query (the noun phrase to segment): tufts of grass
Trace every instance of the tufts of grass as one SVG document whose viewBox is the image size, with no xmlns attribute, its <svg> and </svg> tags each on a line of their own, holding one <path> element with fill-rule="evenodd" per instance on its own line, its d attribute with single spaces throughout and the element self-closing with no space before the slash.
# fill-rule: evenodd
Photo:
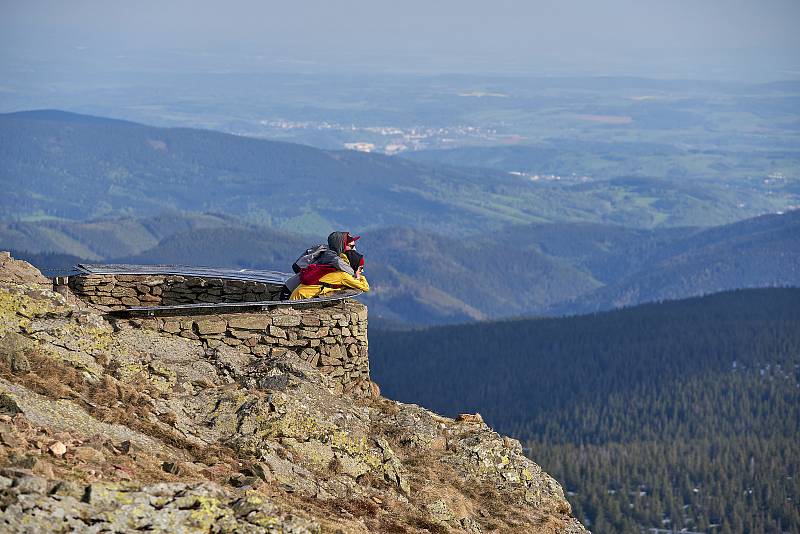
<svg viewBox="0 0 800 534">
<path fill-rule="evenodd" d="M 99 421 L 111 424 L 119 424 L 150 436 L 170 446 L 183 450 L 197 460 L 207 464 L 228 463 L 235 466 L 238 461 L 233 451 L 226 447 L 215 445 L 201 447 L 184 439 L 171 427 L 177 420 L 174 413 L 163 414 L 159 419 L 154 412 L 153 398 L 161 395 L 155 387 L 143 385 L 137 389 L 120 381 L 106 373 L 99 378 L 88 377 L 85 373 L 58 359 L 35 350 L 27 354 L 32 370 L 24 374 L 14 374 L 6 361 L 0 359 L 0 377 L 23 386 L 36 393 L 52 398 L 69 400 L 80 406 Z"/>
<path fill-rule="evenodd" d="M 448 534 L 450 530 L 446 526 L 432 521 L 421 516 L 412 516 L 409 520 L 410 525 L 415 528 L 426 530 L 432 534 Z"/>
</svg>

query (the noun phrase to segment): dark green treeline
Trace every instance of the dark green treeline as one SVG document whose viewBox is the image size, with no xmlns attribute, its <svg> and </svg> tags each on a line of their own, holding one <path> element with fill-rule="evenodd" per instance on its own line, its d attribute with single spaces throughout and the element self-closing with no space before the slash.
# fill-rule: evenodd
<svg viewBox="0 0 800 534">
<path fill-rule="evenodd" d="M 495 430 L 521 438 L 533 459 L 562 483 L 578 517 L 596 532 L 637 532 L 653 527 L 702 532 L 800 532 L 800 289 L 736 290 L 700 298 L 648 305 L 606 313 L 559 319 L 519 320 L 434 328 L 409 332 L 370 331 L 372 373 L 387 396 L 421 404 L 449 415 L 478 410 Z"/>
</svg>

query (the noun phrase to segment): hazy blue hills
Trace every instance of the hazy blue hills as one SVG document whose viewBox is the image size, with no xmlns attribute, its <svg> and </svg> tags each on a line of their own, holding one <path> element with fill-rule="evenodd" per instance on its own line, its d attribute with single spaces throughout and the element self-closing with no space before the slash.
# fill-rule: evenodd
<svg viewBox="0 0 800 534">
<path fill-rule="evenodd" d="M 492 236 L 493 241 L 524 250 L 534 251 L 563 260 L 583 271 L 588 272 L 603 285 L 611 284 L 623 278 L 638 272 L 651 262 L 654 255 L 665 247 L 699 231 L 697 227 L 684 227 L 652 229 L 631 228 L 617 225 L 584 223 L 553 223 L 509 226 Z"/>
<path fill-rule="evenodd" d="M 598 224 L 540 224 L 506 227 L 500 231 L 454 239 L 412 229 L 389 229 L 366 233 L 363 246 L 377 290 L 369 302 L 383 318 L 422 323 L 429 323 L 535 314 L 573 314 L 661 300 L 683 298 L 739 288 L 800 286 L 800 209 L 781 215 L 769 215 L 708 229 L 686 227 L 649 230 Z"/>
<path fill-rule="evenodd" d="M 800 286 L 800 209 L 781 215 L 769 215 L 709 229 L 676 229 L 666 233 L 651 233 L 650 238 L 627 244 L 616 258 L 618 267 L 615 279 L 605 278 L 598 268 L 592 272 L 601 279 L 608 280 L 607 285 L 591 293 L 582 295 L 575 301 L 557 306 L 553 311 L 568 313 L 606 309 L 653 301 L 681 298 L 732 289 L 754 287 Z M 639 245 L 638 250 L 631 250 L 631 246 Z"/>
<path fill-rule="evenodd" d="M 257 268 L 265 268 L 291 273 L 291 265 L 306 248 L 325 239 L 315 239 L 271 228 L 257 228 L 241 225 L 230 227 L 205 228 L 172 234 L 153 247 L 136 255 L 114 258 L 116 262 L 143 264 L 179 264 L 226 267 Z"/>
<path fill-rule="evenodd" d="M 445 413 L 480 412 L 491 426 L 519 437 L 530 449 L 531 456 L 564 484 L 577 516 L 596 532 L 636 533 L 669 522 L 670 528 L 706 532 L 716 523 L 721 532 L 791 532 L 800 528 L 800 514 L 796 505 L 800 496 L 800 441 L 800 288 L 777 288 L 734 291 L 595 314 L 555 319 L 524 319 L 393 332 L 370 329 L 371 374 L 390 397 L 421 403 Z"/>
<path fill-rule="evenodd" d="M 78 220 L 132 216 L 145 217 L 176 210 L 220 213 L 263 226 L 281 227 L 294 232 L 326 232 L 338 227 L 377 228 L 391 226 L 413 226 L 448 235 L 464 235 L 515 224 L 542 222 L 602 222 L 643 227 L 720 224 L 787 207 L 795 193 L 756 190 L 725 184 L 662 181 L 658 183 L 626 180 L 589 184 L 538 182 L 503 171 L 414 162 L 408 159 L 348 151 L 326 151 L 306 146 L 184 128 L 159 128 L 128 122 L 50 110 L 0 114 L 0 165 L 5 193 L 0 199 L 0 218 L 5 221 L 32 221 L 52 218 Z M 661 163 L 670 158 L 658 154 Z"/>
<path fill-rule="evenodd" d="M 247 227 L 243 223 L 230 217 L 210 214 L 174 213 L 143 218 L 134 217 L 80 221 L 49 220 L 36 222 L 0 222 L 0 242 L 5 248 L 35 253 L 58 252 L 94 261 L 120 257 L 133 256 L 156 246 L 164 239 L 173 234 L 206 228 Z"/>
<path fill-rule="evenodd" d="M 531 314 L 580 312 L 737 288 L 798 284 L 798 212 L 741 220 L 748 213 L 772 210 L 785 203 L 792 180 L 776 179 L 777 190 L 755 188 L 752 184 L 711 183 L 661 178 L 617 177 L 605 180 L 534 181 L 502 171 L 416 163 L 407 159 L 347 151 L 331 151 L 200 130 L 151 127 L 135 123 L 55 111 L 0 114 L 0 165 L 5 195 L 0 196 L 0 246 L 24 254 L 58 253 L 93 261 L 120 261 L 274 268 L 284 271 L 307 245 L 321 241 L 331 229 L 351 228 L 365 235 L 362 246 L 376 291 L 367 298 L 375 318 L 426 324 Z M 617 145 L 566 142 L 530 156 L 546 160 L 580 153 L 620 155 L 637 151 L 662 163 L 675 156 L 675 148 L 657 143 Z M 703 229 L 708 223 L 742 221 Z"/>
<path fill-rule="evenodd" d="M 404 160 L 349 151 L 331 152 L 300 145 L 255 139 L 208 131 L 177 128 L 158 128 L 55 111 L 12 113 L 0 116 L 0 165 L 4 170 L 3 182 L 10 194 L 4 195 L 0 208 L 3 218 L 56 217 L 78 219 L 133 213 L 144 216 L 174 209 L 226 213 L 261 224 L 291 228 L 300 231 L 338 226 L 429 225 L 456 231 L 507 221 L 536 220 L 535 216 L 509 206 L 502 210 L 488 209 L 485 205 L 491 195 L 505 195 L 528 189 L 528 196 L 535 194 L 530 187 L 500 172 L 439 170 Z M 493 191 L 497 188 L 510 188 L 510 192 Z"/>
<path fill-rule="evenodd" d="M 373 285 L 373 293 L 364 297 L 374 318 L 420 324 L 463 321 L 523 313 L 568 299 L 600 286 L 587 273 L 573 267 L 568 262 L 536 252 L 521 250 L 480 238 L 456 239 L 408 228 L 390 228 L 363 233 L 361 250 L 366 254 L 368 275 Z M 120 219 L 78 223 L 48 222 L 0 225 L 0 248 L 13 250 L 16 257 L 27 259 L 44 268 L 65 267 L 82 260 L 153 264 L 183 264 L 226 267 L 263 268 L 290 271 L 290 265 L 306 247 L 325 240 L 325 235 L 305 236 L 267 227 L 257 227 L 219 216 L 183 213 L 163 216 L 153 219 Z M 159 236 L 151 230 L 154 224 L 161 230 Z M 46 252 L 56 252 L 65 256 L 47 256 Z"/>
<path fill-rule="evenodd" d="M 414 228 L 396 227 L 363 231 L 359 249 L 367 255 L 367 273 L 374 291 L 365 298 L 373 317 L 400 323 L 431 324 L 535 314 L 569 314 L 747 287 L 800 286 L 800 211 L 764 216 L 714 228 L 632 229 L 613 225 L 580 223 L 518 225 L 465 237 L 449 237 Z M 228 267 L 256 267 L 288 271 L 292 262 L 307 246 L 325 240 L 325 234 L 306 235 L 248 224 L 228 216 L 188 213 L 174 213 L 151 218 L 76 222 L 50 221 L 0 224 L 0 248 L 14 250 L 17 256 L 53 264 L 56 258 L 41 255 L 50 252 L 93 261 L 121 261 L 135 263 L 172 263 Z"/>
<path fill-rule="evenodd" d="M 421 224 L 450 215 L 469 221 L 470 207 L 457 206 L 429 183 L 461 188 L 472 193 L 484 187 L 487 173 L 441 172 L 409 162 L 354 152 L 328 152 L 296 144 L 267 141 L 207 131 L 176 128 L 156 128 L 127 122 L 94 118 L 53 111 L 12 113 L 0 116 L 0 165 L 4 170 L 3 181 L 9 193 L 3 197 L 0 209 L 4 219 L 37 215 L 77 219 L 132 213 L 150 215 L 174 209 L 227 213 L 266 224 L 300 229 L 357 224 Z M 510 184 L 514 181 L 502 176 L 497 180 Z M 475 221 L 489 216 L 474 214 Z"/>
<path fill-rule="evenodd" d="M 589 273 L 573 266 L 567 261 L 536 251 L 503 243 L 490 234 L 459 238 L 449 238 L 409 228 L 391 228 L 364 233 L 362 250 L 367 254 L 368 270 L 376 291 L 365 302 L 382 318 L 422 324 L 514 315 L 539 311 L 553 303 L 576 297 L 601 285 Z"/>
</svg>

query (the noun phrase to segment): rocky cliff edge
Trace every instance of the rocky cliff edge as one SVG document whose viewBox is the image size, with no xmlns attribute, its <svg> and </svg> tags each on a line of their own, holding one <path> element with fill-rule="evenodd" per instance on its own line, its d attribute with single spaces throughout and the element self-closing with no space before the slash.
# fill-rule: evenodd
<svg viewBox="0 0 800 534">
<path fill-rule="evenodd" d="M 233 360 L 209 356 L 192 340 L 122 327 L 78 299 L 52 292 L 49 281 L 29 265 L 0 252 L 0 530 L 6 532 L 124 532 L 146 530 L 157 532 L 431 533 L 577 533 L 586 531 L 572 516 L 559 484 L 523 455 L 519 442 L 496 434 L 477 417 L 454 421 L 414 405 L 402 404 L 379 396 L 357 400 L 336 392 L 328 377 L 297 357 L 268 357 Z"/>
</svg>

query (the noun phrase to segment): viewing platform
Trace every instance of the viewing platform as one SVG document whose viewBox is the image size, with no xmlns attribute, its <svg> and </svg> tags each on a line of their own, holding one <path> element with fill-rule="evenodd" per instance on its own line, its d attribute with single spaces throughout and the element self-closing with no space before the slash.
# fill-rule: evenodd
<svg viewBox="0 0 800 534">
<path fill-rule="evenodd" d="M 277 300 L 288 274 L 275 271 L 240 269 L 217 269 L 170 265 L 119 265 L 79 264 L 72 275 L 53 279 L 56 290 L 65 287 L 78 298 L 105 311 L 116 328 L 137 328 L 156 331 L 164 335 L 177 336 L 201 344 L 210 357 L 262 358 L 281 355 L 300 358 L 331 378 L 336 390 L 358 396 L 369 395 L 372 387 L 369 371 L 366 306 L 353 299 L 360 291 L 346 290 L 325 297 L 293 301 Z"/>
</svg>

